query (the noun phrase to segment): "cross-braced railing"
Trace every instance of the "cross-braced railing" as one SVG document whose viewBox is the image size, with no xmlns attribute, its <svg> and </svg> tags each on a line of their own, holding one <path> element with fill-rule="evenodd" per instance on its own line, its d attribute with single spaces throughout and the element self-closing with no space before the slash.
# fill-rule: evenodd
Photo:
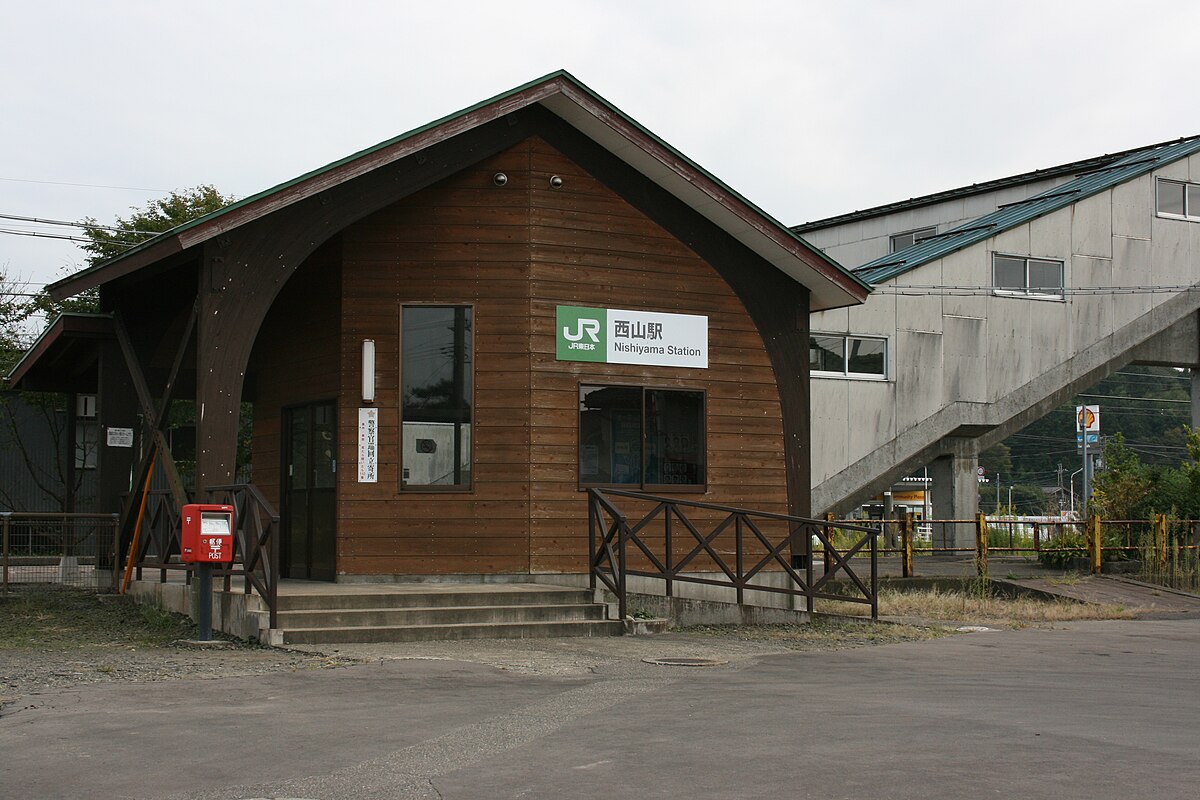
<svg viewBox="0 0 1200 800">
<path fill-rule="evenodd" d="M 813 612 L 817 598 L 870 605 L 872 619 L 878 617 L 878 530 L 864 526 L 838 524 L 839 538 L 847 540 L 839 545 L 826 523 L 812 519 L 612 489 L 589 489 L 589 541 L 591 586 L 595 589 L 599 581 L 617 597 L 622 620 L 627 616 L 627 577 L 637 576 L 664 580 L 667 597 L 673 596 L 675 581 L 734 588 L 738 604 L 744 604 L 746 590 L 805 597 L 807 611 Z M 634 523 L 613 503 L 614 496 L 654 506 Z M 861 594 L 847 595 L 832 592 L 829 583 L 841 574 Z M 855 570 L 852 559 L 866 549 L 869 553 L 870 575 L 864 578 Z M 815 578 L 812 557 L 814 545 L 824 553 L 826 568 L 820 578 Z M 769 573 L 783 573 L 788 580 L 765 580 Z M 699 526 L 693 518 L 708 518 Z"/>
<path fill-rule="evenodd" d="M 279 514 L 253 483 L 207 487 L 209 502 L 230 505 L 235 509 L 234 561 L 227 568 L 214 570 L 214 577 L 224 577 L 224 589 L 229 592 L 232 577 L 240 575 L 245 578 L 245 594 L 257 591 L 269 607 L 271 629 L 277 627 L 277 605 L 279 574 Z"/>
<path fill-rule="evenodd" d="M 224 590 L 230 591 L 233 577 L 243 576 L 245 593 L 257 592 L 267 604 L 270 614 L 270 627 L 277 627 L 277 605 L 279 574 L 279 547 L 278 542 L 279 516 L 272 505 L 252 483 L 207 487 L 208 502 L 234 506 L 235 523 L 233 561 L 227 565 L 214 565 L 213 576 L 224 579 Z M 189 583 L 194 565 L 180 562 L 178 558 L 181 551 L 181 510 L 170 491 L 150 491 L 145 493 L 144 513 L 140 516 L 141 530 L 135 541 L 132 562 L 139 580 L 146 568 L 160 570 L 160 581 L 166 582 L 169 569 L 186 571 Z"/>
</svg>

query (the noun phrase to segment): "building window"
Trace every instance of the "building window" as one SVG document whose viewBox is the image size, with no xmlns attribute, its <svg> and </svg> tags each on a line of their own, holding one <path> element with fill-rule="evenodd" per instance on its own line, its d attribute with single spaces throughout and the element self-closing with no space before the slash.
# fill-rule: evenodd
<svg viewBox="0 0 1200 800">
<path fill-rule="evenodd" d="M 811 334 L 810 339 L 810 370 L 812 375 L 822 377 L 835 377 L 878 380 L 887 378 L 887 339 L 880 337 L 870 337 L 835 334 Z"/>
<path fill-rule="evenodd" d="M 448 489 L 469 489 L 471 485 L 473 381 L 472 308 L 468 306 L 405 306 L 401 312 L 401 488 Z"/>
<path fill-rule="evenodd" d="M 889 253 L 894 253 L 930 238 L 936 236 L 937 231 L 936 226 L 913 230 L 892 235 L 889 237 L 890 245 Z"/>
<path fill-rule="evenodd" d="M 595 485 L 647 490 L 688 488 L 703 491 L 706 483 L 705 402 L 704 392 L 631 386 L 591 386 L 580 386 L 579 480 L 581 485 Z"/>
<path fill-rule="evenodd" d="M 1163 216 L 1188 219 L 1200 221 L 1200 185 L 1191 183 L 1162 179 L 1158 179 L 1156 183 L 1156 209 L 1158 214 Z"/>
<path fill-rule="evenodd" d="M 993 254 L 993 285 L 997 293 L 1027 296 L 1062 298 L 1064 293 L 1064 266 L 1062 261 L 1006 255 Z"/>
</svg>

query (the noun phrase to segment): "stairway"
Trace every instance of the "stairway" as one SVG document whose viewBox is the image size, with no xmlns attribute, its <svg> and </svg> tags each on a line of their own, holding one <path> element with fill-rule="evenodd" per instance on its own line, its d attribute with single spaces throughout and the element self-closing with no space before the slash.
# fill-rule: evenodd
<svg viewBox="0 0 1200 800">
<path fill-rule="evenodd" d="M 535 584 L 323 584 L 287 581 L 280 585 L 277 633 L 281 644 L 312 644 L 401 642 L 446 640 L 605 636 L 619 635 L 623 629 L 622 622 L 606 620 L 606 605 L 593 602 L 590 590 Z"/>
</svg>

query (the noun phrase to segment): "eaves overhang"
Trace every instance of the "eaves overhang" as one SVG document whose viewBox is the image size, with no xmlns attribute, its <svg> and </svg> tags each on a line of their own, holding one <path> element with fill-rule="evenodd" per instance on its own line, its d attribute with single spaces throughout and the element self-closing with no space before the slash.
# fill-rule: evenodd
<svg viewBox="0 0 1200 800">
<path fill-rule="evenodd" d="M 47 286 L 50 296 L 60 300 L 130 274 L 347 181 L 412 156 L 440 142 L 536 104 L 553 113 L 694 210 L 763 259 L 809 289 L 812 312 L 862 303 L 870 292 L 870 286 L 655 135 L 566 72 L 558 71 L 484 102 L 354 154 L 163 233 L 103 263 Z"/>
</svg>

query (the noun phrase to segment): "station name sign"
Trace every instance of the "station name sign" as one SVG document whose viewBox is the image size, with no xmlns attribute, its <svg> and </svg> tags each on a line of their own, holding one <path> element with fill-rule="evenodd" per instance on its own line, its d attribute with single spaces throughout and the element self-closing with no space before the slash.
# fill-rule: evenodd
<svg viewBox="0 0 1200 800">
<path fill-rule="evenodd" d="M 698 368 L 708 368 L 708 318 L 704 316 L 570 306 L 556 306 L 556 360 Z"/>
</svg>

